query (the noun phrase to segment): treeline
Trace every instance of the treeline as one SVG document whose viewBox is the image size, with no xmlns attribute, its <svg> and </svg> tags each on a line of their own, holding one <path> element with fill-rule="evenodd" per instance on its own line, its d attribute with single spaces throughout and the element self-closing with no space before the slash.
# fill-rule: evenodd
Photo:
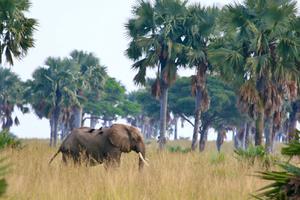
<svg viewBox="0 0 300 200">
<path fill-rule="evenodd" d="M 273 144 L 276 133 L 282 129 L 284 120 L 289 112 L 289 122 L 288 140 L 294 139 L 294 131 L 296 122 L 297 104 L 300 72 L 299 67 L 299 41 L 300 21 L 297 12 L 297 2 L 290 0 L 279 1 L 267 0 L 246 0 L 241 3 L 235 3 L 227 5 L 222 8 L 212 7 L 203 7 L 198 3 L 190 5 L 188 1 L 172 0 L 157 0 L 155 1 L 140 1 L 132 10 L 133 15 L 126 25 L 130 42 L 129 46 L 126 52 L 128 57 L 134 61 L 133 68 L 139 70 L 134 79 L 136 83 L 145 84 L 147 68 L 157 68 L 157 79 L 152 86 L 153 94 L 160 98 L 160 147 L 164 148 L 166 141 L 166 129 L 168 97 L 172 84 L 176 83 L 176 75 L 179 68 L 193 68 L 195 72 L 191 79 L 192 92 L 194 96 L 194 128 L 192 142 L 192 149 L 196 150 L 200 126 L 204 124 L 201 120 L 209 106 L 209 97 L 207 82 L 208 76 L 216 77 L 227 81 L 232 87 L 237 96 L 237 103 L 240 110 L 247 115 L 244 126 L 244 141 L 252 129 L 255 136 L 255 145 L 262 145 L 265 137 L 266 150 L 270 153 L 273 149 Z M 292 103 L 295 110 L 288 112 L 285 105 Z M 223 130 L 232 127 L 231 123 L 223 124 Z M 202 131 L 200 139 L 206 137 L 205 131 Z"/>
<path fill-rule="evenodd" d="M 92 128 L 100 118 L 107 125 L 118 118 L 127 118 L 128 122 L 141 128 L 146 137 L 159 135 L 160 149 L 164 148 L 166 141 L 166 131 L 172 129 L 177 139 L 177 120 L 182 119 L 193 125 L 192 142 L 192 151 L 199 145 L 200 151 L 204 150 L 209 127 L 218 131 L 218 148 L 222 144 L 226 131 L 231 130 L 236 132 L 236 145 L 247 149 L 251 136 L 254 136 L 254 144 L 258 146 L 265 142 L 267 152 L 272 152 L 275 136 L 279 133 L 289 141 L 294 139 L 294 131 L 299 114 L 299 83 L 300 71 L 299 48 L 300 22 L 295 1 L 249 0 L 224 6 L 223 8 L 211 7 L 203 7 L 199 3 L 191 4 L 187 1 L 175 0 L 167 0 L 145 1 L 141 0 L 132 9 L 132 16 L 125 25 L 130 42 L 125 52 L 133 62 L 132 68 L 138 70 L 133 82 L 144 85 L 145 89 L 127 93 L 125 87 L 106 73 L 106 69 L 92 53 L 75 50 L 66 58 L 47 58 L 45 64 L 34 72 L 32 79 L 24 83 L 10 70 L 1 68 L 1 111 L 2 127 L 6 129 L 19 122 L 17 118 L 12 119 L 11 115 L 16 105 L 23 112 L 29 112 L 27 105 L 31 105 L 35 113 L 40 117 L 49 119 L 51 130 L 51 146 L 57 143 L 58 132 L 63 137 L 73 128 L 81 126 L 89 117 Z M 1 56 L 13 65 L 12 57 L 20 57 L 26 54 L 27 49 L 33 46 L 32 32 L 36 26 L 34 19 L 28 19 L 21 15 L 29 6 L 22 9 L 16 6 L 7 12 L 10 16 L 1 15 L 4 29 L 0 34 L 2 46 Z M 177 71 L 181 68 L 195 69 L 195 74 L 190 77 L 180 77 Z M 153 80 L 147 80 L 147 69 L 157 69 L 157 77 Z M 15 25 L 16 20 L 29 20 L 21 28 Z M 20 36 L 27 35 L 23 38 L 10 37 L 11 35 Z M 11 17 L 17 19 L 10 22 Z"/>
</svg>

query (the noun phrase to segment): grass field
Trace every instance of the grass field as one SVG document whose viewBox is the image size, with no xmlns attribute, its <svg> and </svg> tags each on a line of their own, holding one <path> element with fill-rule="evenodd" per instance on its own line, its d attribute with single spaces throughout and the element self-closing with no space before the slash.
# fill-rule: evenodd
<svg viewBox="0 0 300 200">
<path fill-rule="evenodd" d="M 249 199 L 251 193 L 267 183 L 254 176 L 255 172 L 262 170 L 258 165 L 250 167 L 236 160 L 233 156 L 232 143 L 225 143 L 222 150 L 225 157 L 218 158 L 215 146 L 215 143 L 209 143 L 205 152 L 201 154 L 197 152 L 191 153 L 158 153 L 155 142 L 147 145 L 147 157 L 150 161 L 150 166 L 145 168 L 142 172 L 138 172 L 138 157 L 136 153 L 123 154 L 121 166 L 119 169 L 115 170 L 106 171 L 102 165 L 94 167 L 88 167 L 64 166 L 61 161 L 61 156 L 58 156 L 49 167 L 48 162 L 51 156 L 56 152 L 57 148 L 50 148 L 47 142 L 42 140 L 29 140 L 24 142 L 27 145 L 21 150 L 14 150 L 8 149 L 1 152 L 1 157 L 5 156 L 8 157 L 7 162 L 11 164 L 10 171 L 6 176 L 9 185 L 6 193 L 3 199 L 14 199 L 18 200 L 27 199 L 34 199 L 38 200 L 49 199 L 57 200 L 64 199 L 79 200 L 100 199 L 141 200 L 153 199 L 157 200 L 164 199 L 172 199 L 188 200 L 192 199 L 215 200 L 242 200 Z M 189 143 L 181 140 L 180 145 L 189 147 Z M 167 145 L 176 145 L 171 142 Z"/>
</svg>

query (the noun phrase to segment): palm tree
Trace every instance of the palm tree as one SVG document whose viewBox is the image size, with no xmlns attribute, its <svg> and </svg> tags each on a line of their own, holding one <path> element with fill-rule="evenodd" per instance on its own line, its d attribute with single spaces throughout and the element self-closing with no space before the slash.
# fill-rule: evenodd
<svg viewBox="0 0 300 200">
<path fill-rule="evenodd" d="M 76 92 L 78 96 L 81 100 L 81 103 L 72 107 L 72 110 L 74 115 L 74 119 L 73 123 L 72 128 L 77 128 L 82 126 L 82 116 L 84 115 L 83 110 L 84 103 L 82 100 L 87 98 L 91 101 L 96 102 L 100 100 L 101 94 L 103 91 L 105 81 L 107 77 L 106 68 L 100 64 L 99 59 L 92 53 L 88 53 L 83 51 L 73 50 L 70 54 L 72 61 L 78 65 L 79 65 L 79 71 L 75 73 L 79 73 L 78 88 Z M 97 116 L 91 115 L 91 127 L 95 127 L 97 120 Z"/>
<path fill-rule="evenodd" d="M 28 12 L 31 4 L 30 4 L 29 0 L 0 0 L 0 64 L 2 64 L 2 57 L 4 56 L 6 61 L 13 66 L 13 57 L 20 58 L 26 55 L 29 48 L 34 46 L 33 33 L 37 25 L 37 21 L 34 19 L 25 17 L 25 12 Z"/>
<path fill-rule="evenodd" d="M 18 116 L 13 119 L 12 114 L 14 110 L 15 107 L 17 107 L 24 113 L 28 112 L 28 108 L 24 105 L 25 103 L 22 97 L 23 86 L 21 81 L 19 77 L 9 69 L 3 68 L 0 67 L 0 120 L 2 123 L 2 129 L 9 129 L 13 124 L 18 125 L 19 121 Z"/>
<path fill-rule="evenodd" d="M 186 36 L 184 42 L 187 49 L 187 56 L 190 67 L 195 67 L 196 74 L 192 78 L 192 93 L 195 97 L 195 120 L 194 125 L 192 142 L 191 149 L 196 150 L 199 131 L 201 114 L 201 110 L 204 111 L 208 108 L 209 104 L 209 99 L 206 84 L 206 75 L 210 65 L 208 60 L 207 51 L 211 42 L 211 40 L 214 36 L 214 31 L 216 24 L 216 20 L 218 12 L 218 8 L 207 8 L 203 7 L 199 4 L 195 4 L 188 8 L 188 13 L 186 21 L 185 20 Z"/>
<path fill-rule="evenodd" d="M 167 105 L 168 97 L 168 89 L 171 83 L 175 80 L 177 69 L 182 63 L 180 56 L 182 52 L 182 25 L 186 11 L 186 1 L 182 2 L 181 0 L 156 0 L 153 4 L 148 1 L 140 0 L 136 6 L 132 9 L 133 15 L 126 25 L 128 32 L 128 34 L 131 39 L 128 49 L 126 51 L 127 56 L 134 61 L 133 68 L 138 70 L 138 72 L 134 78 L 134 82 L 138 84 L 145 84 L 146 72 L 148 68 L 157 68 L 157 80 L 153 86 L 155 95 L 160 98 L 160 136 L 159 143 L 160 149 L 163 149 L 166 142 L 165 134 L 166 130 Z"/>
<path fill-rule="evenodd" d="M 47 67 L 41 67 L 36 70 L 33 74 L 33 80 L 29 80 L 27 83 L 27 89 L 26 96 L 28 101 L 29 101 L 38 117 L 42 118 L 44 117 L 50 120 L 50 146 L 55 146 L 57 142 L 58 128 L 62 110 L 62 108 L 66 108 L 70 105 L 74 105 L 79 104 L 75 91 L 76 91 L 76 84 L 77 78 L 72 67 L 74 64 L 67 59 L 53 58 L 49 57 L 45 63 Z"/>
<path fill-rule="evenodd" d="M 252 117 L 256 118 L 256 145 L 261 145 L 263 129 L 265 128 L 266 142 L 266 148 L 268 152 L 272 151 L 272 143 L 275 132 L 280 123 L 282 114 L 282 106 L 285 99 L 292 99 L 296 97 L 296 86 L 298 82 L 299 72 L 299 67 L 295 64 L 298 58 L 298 50 L 299 44 L 296 33 L 294 23 L 296 19 L 296 3 L 290 0 L 280 1 L 264 0 L 246 0 L 244 4 L 238 4 L 230 5 L 225 8 L 225 13 L 222 17 L 227 28 L 224 33 L 233 40 L 227 42 L 226 48 L 221 48 L 211 51 L 211 59 L 215 61 L 219 60 L 218 66 L 222 66 L 221 72 L 231 73 L 231 78 L 237 75 L 242 82 L 239 93 L 239 100 L 240 106 L 246 109 Z M 233 72 L 237 73 L 232 76 Z"/>
</svg>

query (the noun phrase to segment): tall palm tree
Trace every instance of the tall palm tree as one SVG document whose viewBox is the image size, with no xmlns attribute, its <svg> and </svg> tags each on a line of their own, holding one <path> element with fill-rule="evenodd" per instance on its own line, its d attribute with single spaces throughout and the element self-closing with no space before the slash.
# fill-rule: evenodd
<svg viewBox="0 0 300 200">
<path fill-rule="evenodd" d="M 81 100 L 87 98 L 91 101 L 99 101 L 102 91 L 103 93 L 104 83 L 107 77 L 106 68 L 100 64 L 99 59 L 92 53 L 82 51 L 74 50 L 70 54 L 72 61 L 78 65 L 79 65 L 79 71 L 77 72 L 79 76 L 78 87 L 76 92 L 78 96 L 79 96 Z M 83 107 L 84 102 L 80 100 L 80 104 L 72 106 L 72 110 L 74 114 L 74 119 L 73 123 L 72 128 L 77 128 L 82 126 Z M 91 126 L 94 127 L 97 120 L 97 116 L 91 116 Z"/>
<path fill-rule="evenodd" d="M 195 118 L 192 141 L 191 149 L 196 150 L 199 131 L 201 114 L 201 110 L 204 111 L 208 108 L 209 104 L 209 99 L 206 84 L 206 75 L 210 65 L 208 60 L 207 51 L 211 42 L 211 38 L 215 37 L 214 32 L 218 12 L 218 8 L 207 8 L 203 7 L 199 4 L 194 4 L 188 8 L 188 14 L 185 22 L 185 26 L 186 36 L 184 40 L 184 43 L 187 49 L 187 54 L 188 62 L 190 66 L 195 68 L 196 74 L 192 78 L 192 93 L 195 97 Z"/>
<path fill-rule="evenodd" d="M 1 65 L 3 60 L 2 57 L 4 56 L 6 61 L 13 66 L 13 57 L 20 58 L 26 55 L 29 48 L 34 46 L 33 32 L 37 26 L 37 21 L 32 18 L 28 18 L 25 16 L 25 12 L 28 12 L 31 4 L 30 4 L 29 0 L 0 0 L 0 63 Z"/>
<path fill-rule="evenodd" d="M 138 72 L 134 78 L 134 82 L 138 84 L 145 84 L 146 72 L 148 68 L 157 68 L 157 80 L 153 87 L 155 95 L 160 98 L 160 136 L 159 143 L 160 149 L 163 149 L 166 142 L 165 132 L 166 128 L 168 89 L 171 83 L 175 80 L 177 69 L 182 63 L 182 61 L 179 55 L 182 53 L 182 25 L 186 11 L 186 1 L 176 0 L 156 0 L 153 4 L 149 1 L 140 0 L 136 6 L 132 9 L 133 16 L 126 25 L 128 32 L 128 34 L 131 39 L 128 49 L 126 51 L 127 56 L 134 61 L 133 68 L 138 70 Z"/>
<path fill-rule="evenodd" d="M 9 129 L 13 124 L 18 125 L 19 123 L 18 116 L 13 119 L 12 114 L 14 110 L 15 107 L 18 107 L 23 113 L 28 112 L 28 107 L 24 106 L 25 102 L 24 102 L 22 97 L 23 87 L 22 83 L 19 77 L 9 69 L 3 68 L 0 67 L 0 120 L 2 124 L 2 129 Z"/>
<path fill-rule="evenodd" d="M 76 84 L 77 78 L 73 71 L 72 66 L 74 64 L 67 59 L 53 58 L 49 57 L 45 63 L 47 67 L 41 67 L 36 70 L 33 74 L 33 80 L 29 80 L 27 83 L 27 89 L 26 96 L 28 101 L 29 101 L 38 117 L 42 118 L 44 117 L 49 119 L 50 125 L 50 146 L 56 146 L 57 140 L 59 121 L 61 116 L 62 108 L 65 108 L 71 105 L 79 104 L 75 91 L 76 91 Z"/>
<path fill-rule="evenodd" d="M 296 97 L 296 91 L 299 75 L 299 67 L 295 64 L 298 59 L 298 51 L 299 43 L 296 33 L 294 23 L 296 19 L 296 2 L 289 0 L 280 1 L 264 0 L 246 0 L 244 4 L 238 4 L 230 5 L 225 8 L 225 13 L 222 17 L 227 28 L 225 32 L 232 37 L 231 44 L 219 49 L 210 51 L 212 60 L 219 60 L 219 66 L 222 66 L 224 72 L 234 72 L 244 80 L 239 92 L 240 96 L 239 101 L 241 106 L 247 109 L 251 116 L 256 119 L 256 145 L 261 145 L 262 141 L 262 134 L 265 127 L 266 145 L 267 152 L 271 151 L 274 132 L 280 123 L 284 99 L 292 99 Z"/>
</svg>

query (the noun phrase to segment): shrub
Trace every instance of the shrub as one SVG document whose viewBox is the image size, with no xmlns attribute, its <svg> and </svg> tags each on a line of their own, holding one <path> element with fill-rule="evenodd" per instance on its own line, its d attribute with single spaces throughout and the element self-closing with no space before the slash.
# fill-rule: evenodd
<svg viewBox="0 0 300 200">
<path fill-rule="evenodd" d="M 248 165 L 254 165 L 256 161 L 257 161 L 263 165 L 261 166 L 268 168 L 276 162 L 277 158 L 274 156 L 266 153 L 266 152 L 263 146 L 250 146 L 246 149 L 238 149 L 234 150 L 234 153 L 237 155 L 235 156 L 238 160 L 242 161 L 246 161 Z"/>
<path fill-rule="evenodd" d="M 184 148 L 180 146 L 168 146 L 167 148 L 169 152 L 174 153 L 178 153 L 176 152 L 183 153 L 187 153 L 191 151 L 191 149 L 189 148 Z"/>
<path fill-rule="evenodd" d="M 216 153 L 218 154 L 213 154 L 211 157 L 210 162 L 213 164 L 220 164 L 225 162 L 225 154 L 223 153 Z"/>
<path fill-rule="evenodd" d="M 2 130 L 0 133 L 0 149 L 7 148 L 5 147 L 18 148 L 22 148 L 22 144 L 20 140 L 14 135 L 7 130 Z"/>
<path fill-rule="evenodd" d="M 262 172 L 258 172 L 258 176 L 263 179 L 272 181 L 274 182 L 266 186 L 259 190 L 259 194 L 253 196 L 258 199 L 276 199 L 280 200 L 291 199 L 293 200 L 300 199 L 300 168 L 296 166 L 289 163 L 290 159 L 286 162 L 277 163 L 281 167 L 282 171 Z M 300 144 L 298 139 L 292 142 L 282 149 L 281 152 L 284 155 L 290 156 L 290 158 L 294 156 L 300 156 Z M 296 133 L 299 135 L 299 131 Z"/>
</svg>

